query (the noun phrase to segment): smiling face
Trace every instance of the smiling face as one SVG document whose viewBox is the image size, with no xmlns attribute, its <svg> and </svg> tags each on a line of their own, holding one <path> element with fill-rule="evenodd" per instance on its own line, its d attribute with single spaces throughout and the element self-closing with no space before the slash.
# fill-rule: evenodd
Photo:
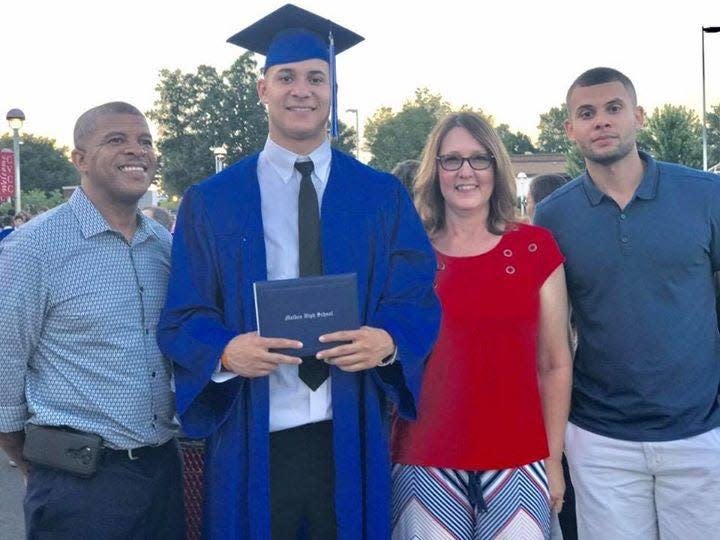
<svg viewBox="0 0 720 540">
<path fill-rule="evenodd" d="M 571 93 L 568 100 L 569 117 L 565 124 L 566 133 L 571 140 L 576 143 L 586 160 L 602 165 L 610 165 L 621 160 L 636 149 L 636 136 L 644 121 L 644 114 L 642 108 L 637 106 L 633 97 L 620 81 L 606 83 L 583 87 L 576 87 Z"/>
<path fill-rule="evenodd" d="M 157 167 L 157 160 L 153 148 L 152 139 L 144 117 L 132 114 L 120 113 L 100 114 L 94 122 L 94 129 L 78 143 L 82 146 L 73 150 L 72 156 L 73 162 L 81 174 L 83 188 L 93 202 L 100 205 L 135 205 L 149 187 Z"/>
<path fill-rule="evenodd" d="M 330 92 L 329 67 L 327 62 L 317 59 L 312 59 L 288 64 L 280 64 L 270 67 L 263 78 L 258 81 L 257 88 L 260 99 L 267 107 L 268 112 L 270 136 L 274 142 L 287 149 L 299 154 L 308 154 L 325 140 L 327 131 L 327 124 L 330 108 Z"/>
<path fill-rule="evenodd" d="M 438 165 L 438 175 L 441 194 L 444 199 L 446 215 L 454 214 L 461 215 L 477 212 L 488 213 L 489 203 L 494 187 L 494 166 L 481 170 L 474 170 L 466 159 L 461 167 L 454 171 L 447 171 Z M 455 127 L 448 132 L 440 145 L 439 156 L 452 156 L 463 158 L 489 156 L 490 152 L 463 127 Z"/>
</svg>

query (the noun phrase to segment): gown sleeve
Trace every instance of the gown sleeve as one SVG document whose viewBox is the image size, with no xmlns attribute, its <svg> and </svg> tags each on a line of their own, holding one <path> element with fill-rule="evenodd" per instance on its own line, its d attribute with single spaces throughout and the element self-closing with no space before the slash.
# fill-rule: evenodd
<svg viewBox="0 0 720 540">
<path fill-rule="evenodd" d="M 223 302 L 217 251 L 204 199 L 196 187 L 191 187 L 184 196 L 179 212 L 173 241 L 172 264 L 166 303 L 158 327 L 158 341 L 161 351 L 173 362 L 177 409 L 182 421 L 184 431 L 190 436 L 207 436 L 225 418 L 245 379 L 241 376 L 219 384 L 211 381 L 225 346 L 237 334 L 224 324 Z"/>
<path fill-rule="evenodd" d="M 392 337 L 397 347 L 397 361 L 390 366 L 374 368 L 373 377 L 396 406 L 398 414 L 408 419 L 414 419 L 426 360 L 437 337 L 440 318 L 440 307 L 433 288 L 436 265 L 434 253 L 420 220 L 405 189 L 397 182 L 394 207 L 387 213 L 383 231 L 388 249 L 386 281 L 376 311 L 370 316 L 369 325 L 385 329 Z"/>
</svg>

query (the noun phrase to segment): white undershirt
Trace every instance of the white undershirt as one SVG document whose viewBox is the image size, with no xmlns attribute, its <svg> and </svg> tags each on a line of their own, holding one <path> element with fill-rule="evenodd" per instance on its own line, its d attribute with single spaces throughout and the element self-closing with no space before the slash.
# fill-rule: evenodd
<svg viewBox="0 0 720 540">
<path fill-rule="evenodd" d="M 261 197 L 261 206 L 266 253 L 268 280 L 297 278 L 299 274 L 298 233 L 298 199 L 301 175 L 294 167 L 295 162 L 311 159 L 314 165 L 312 181 L 317 193 L 321 214 L 323 195 L 330 172 L 331 148 L 327 140 L 307 156 L 301 156 L 279 146 L 268 137 L 258 161 L 258 175 Z M 331 386 L 329 378 L 314 392 L 298 378 L 298 366 L 281 364 L 276 371 L 269 376 L 269 431 L 277 431 L 332 418 Z M 235 374 L 223 372 L 213 374 L 212 380 L 219 383 L 234 378 Z"/>
</svg>

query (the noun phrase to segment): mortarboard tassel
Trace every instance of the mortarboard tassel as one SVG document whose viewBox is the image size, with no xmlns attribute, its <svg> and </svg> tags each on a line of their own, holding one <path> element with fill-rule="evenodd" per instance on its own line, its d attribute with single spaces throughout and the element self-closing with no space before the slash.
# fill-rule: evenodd
<svg viewBox="0 0 720 540">
<path fill-rule="evenodd" d="M 338 116 L 337 97 L 337 91 L 335 49 L 334 40 L 332 32 L 330 30 L 328 39 L 329 43 L 329 49 L 328 49 L 331 90 L 331 106 L 330 129 L 330 136 L 333 141 L 337 140 L 339 136 Z"/>
</svg>

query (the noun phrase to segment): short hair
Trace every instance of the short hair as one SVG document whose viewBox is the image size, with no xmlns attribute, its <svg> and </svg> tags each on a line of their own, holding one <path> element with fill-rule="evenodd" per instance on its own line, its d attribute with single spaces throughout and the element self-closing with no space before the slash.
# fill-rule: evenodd
<svg viewBox="0 0 720 540">
<path fill-rule="evenodd" d="M 515 220 L 516 185 L 515 178 L 509 156 L 499 136 L 486 120 L 476 113 L 468 111 L 463 111 L 450 114 L 438 122 L 430 134 L 422 154 L 421 164 L 417 174 L 414 186 L 415 203 L 424 225 L 430 235 L 434 235 L 445 227 L 446 222 L 444 200 L 440 189 L 439 182 L 437 158 L 444 139 L 451 130 L 457 127 L 465 128 L 493 157 L 494 187 L 489 202 L 489 211 L 487 219 L 488 230 L 494 234 L 503 234 L 506 224 Z"/>
<path fill-rule="evenodd" d="M 392 169 L 391 174 L 397 177 L 410 193 L 412 193 L 413 186 L 418 169 L 420 165 L 420 161 L 413 159 L 409 159 L 400 162 Z"/>
<path fill-rule="evenodd" d="M 586 71 L 576 78 L 568 90 L 566 96 L 566 105 L 568 109 L 568 113 L 570 113 L 570 108 L 569 104 L 571 95 L 574 90 L 579 87 L 587 87 L 619 81 L 623 85 L 630 95 L 634 105 L 637 105 L 637 95 L 632 81 L 625 75 L 616 69 L 605 67 L 596 67 Z"/>
<path fill-rule="evenodd" d="M 557 189 L 566 183 L 567 183 L 568 179 L 562 175 L 552 174 L 547 174 L 534 177 L 531 181 L 529 187 L 529 192 L 535 204 L 537 204 Z"/>
<path fill-rule="evenodd" d="M 174 218 L 170 212 L 165 209 L 161 207 L 153 206 L 147 206 L 142 209 L 143 213 L 147 211 L 150 215 L 149 217 L 157 222 L 167 229 L 168 231 L 173 232 Z"/>
<path fill-rule="evenodd" d="M 142 112 L 134 106 L 127 103 L 118 101 L 116 102 L 109 102 L 90 109 L 82 114 L 77 120 L 75 124 L 73 136 L 74 140 L 74 145 L 76 149 L 82 149 L 84 140 L 96 130 L 96 123 L 99 117 L 110 114 L 129 114 L 145 118 Z"/>
</svg>

